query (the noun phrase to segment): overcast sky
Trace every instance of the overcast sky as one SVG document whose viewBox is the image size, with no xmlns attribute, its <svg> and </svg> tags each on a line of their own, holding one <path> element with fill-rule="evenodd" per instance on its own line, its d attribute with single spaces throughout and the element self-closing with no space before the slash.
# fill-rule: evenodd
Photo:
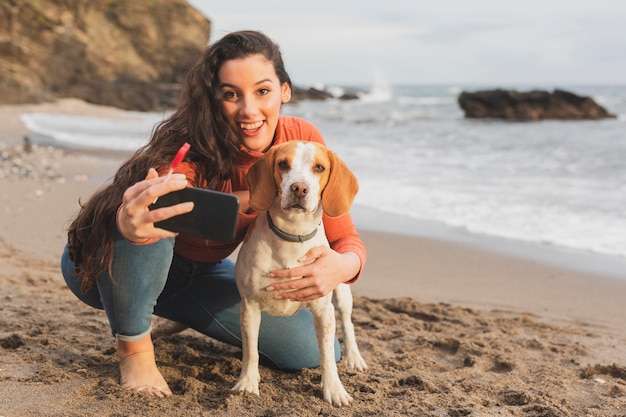
<svg viewBox="0 0 626 417">
<path fill-rule="evenodd" d="M 626 84 L 626 0 L 386 0 L 373 2 L 366 0 L 266 1 L 238 0 L 222 1 L 188 0 L 212 21 L 211 43 L 234 29 L 259 29 L 271 37 L 281 46 L 288 71 L 296 85 L 319 83 L 344 85 L 371 84 L 378 75 L 395 84 L 465 84 L 561 86 L 575 84 Z"/>
</svg>

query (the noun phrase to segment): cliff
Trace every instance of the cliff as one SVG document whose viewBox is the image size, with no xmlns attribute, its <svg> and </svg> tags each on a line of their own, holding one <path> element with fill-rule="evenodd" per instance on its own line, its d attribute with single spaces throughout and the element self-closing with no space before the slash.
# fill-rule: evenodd
<svg viewBox="0 0 626 417">
<path fill-rule="evenodd" d="M 63 97 L 81 98 L 88 102 L 115 106 L 119 108 L 144 111 L 170 108 L 178 99 L 179 83 L 188 67 L 194 62 L 209 40 L 210 21 L 188 4 L 186 0 L 3 0 L 0 4 L 0 104 L 37 103 Z"/>
</svg>

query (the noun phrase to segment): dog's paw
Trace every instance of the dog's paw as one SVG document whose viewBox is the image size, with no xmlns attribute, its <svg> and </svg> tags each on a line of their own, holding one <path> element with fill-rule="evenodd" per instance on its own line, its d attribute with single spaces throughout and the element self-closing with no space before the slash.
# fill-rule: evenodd
<svg viewBox="0 0 626 417">
<path fill-rule="evenodd" d="M 365 361 L 362 357 L 358 351 L 351 351 L 346 354 L 346 364 L 349 368 L 354 369 L 357 371 L 365 371 L 368 367 Z"/>
<path fill-rule="evenodd" d="M 352 403 L 353 399 L 347 392 L 341 384 L 333 389 L 329 389 L 323 388 L 323 392 L 324 400 L 334 406 L 338 407 L 347 406 Z"/>
<path fill-rule="evenodd" d="M 259 383 L 260 377 L 258 376 L 242 375 L 236 384 L 232 389 L 232 391 L 240 391 L 249 392 L 254 394 L 259 395 Z"/>
</svg>

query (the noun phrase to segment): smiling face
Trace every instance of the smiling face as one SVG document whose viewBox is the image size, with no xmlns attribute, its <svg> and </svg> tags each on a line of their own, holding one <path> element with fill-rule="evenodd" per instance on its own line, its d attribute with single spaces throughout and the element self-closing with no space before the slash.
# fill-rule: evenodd
<svg viewBox="0 0 626 417">
<path fill-rule="evenodd" d="M 262 55 L 257 54 L 238 59 L 229 60 L 223 63 L 219 70 L 218 77 L 222 95 L 222 110 L 232 129 L 243 145 L 248 149 L 262 152 L 267 150 L 272 144 L 282 104 L 290 100 L 291 96 L 291 89 L 288 83 L 280 83 L 273 64 Z"/>
</svg>

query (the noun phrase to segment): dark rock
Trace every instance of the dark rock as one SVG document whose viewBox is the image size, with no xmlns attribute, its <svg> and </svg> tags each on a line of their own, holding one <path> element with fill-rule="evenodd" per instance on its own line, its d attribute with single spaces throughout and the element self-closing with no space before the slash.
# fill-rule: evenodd
<svg viewBox="0 0 626 417">
<path fill-rule="evenodd" d="M 327 90 L 314 87 L 307 88 L 298 86 L 292 86 L 292 98 L 291 102 L 296 103 L 302 100 L 310 100 L 321 101 L 336 98 L 343 101 L 352 100 L 357 100 L 360 98 L 357 92 L 344 92 L 341 96 L 337 97 Z"/>
<path fill-rule="evenodd" d="M 66 97 L 75 97 L 93 103 L 134 110 L 160 110 L 173 107 L 178 99 L 181 81 L 188 68 L 205 48 L 209 38 L 210 22 L 184 0 L 48 0 L 44 2 L 25 0 L 8 0 L 0 3 L 0 104 L 36 103 Z"/>
<path fill-rule="evenodd" d="M 535 90 L 528 92 L 520 92 L 513 90 L 494 89 L 474 92 L 462 92 L 458 98 L 458 103 L 465 113 L 465 118 L 495 118 L 520 121 L 530 121 L 548 119 L 571 120 L 612 118 L 616 117 L 589 97 L 580 96 L 570 92 L 556 89 L 552 93 L 542 90 Z"/>
<path fill-rule="evenodd" d="M 325 100 L 333 98 L 333 96 L 330 92 L 312 87 L 306 89 L 295 85 L 292 89 L 292 100 L 295 102 L 302 100 Z"/>
<path fill-rule="evenodd" d="M 357 93 L 353 93 L 349 92 L 344 94 L 338 98 L 343 101 L 356 100 L 360 99 L 359 95 Z"/>
</svg>

